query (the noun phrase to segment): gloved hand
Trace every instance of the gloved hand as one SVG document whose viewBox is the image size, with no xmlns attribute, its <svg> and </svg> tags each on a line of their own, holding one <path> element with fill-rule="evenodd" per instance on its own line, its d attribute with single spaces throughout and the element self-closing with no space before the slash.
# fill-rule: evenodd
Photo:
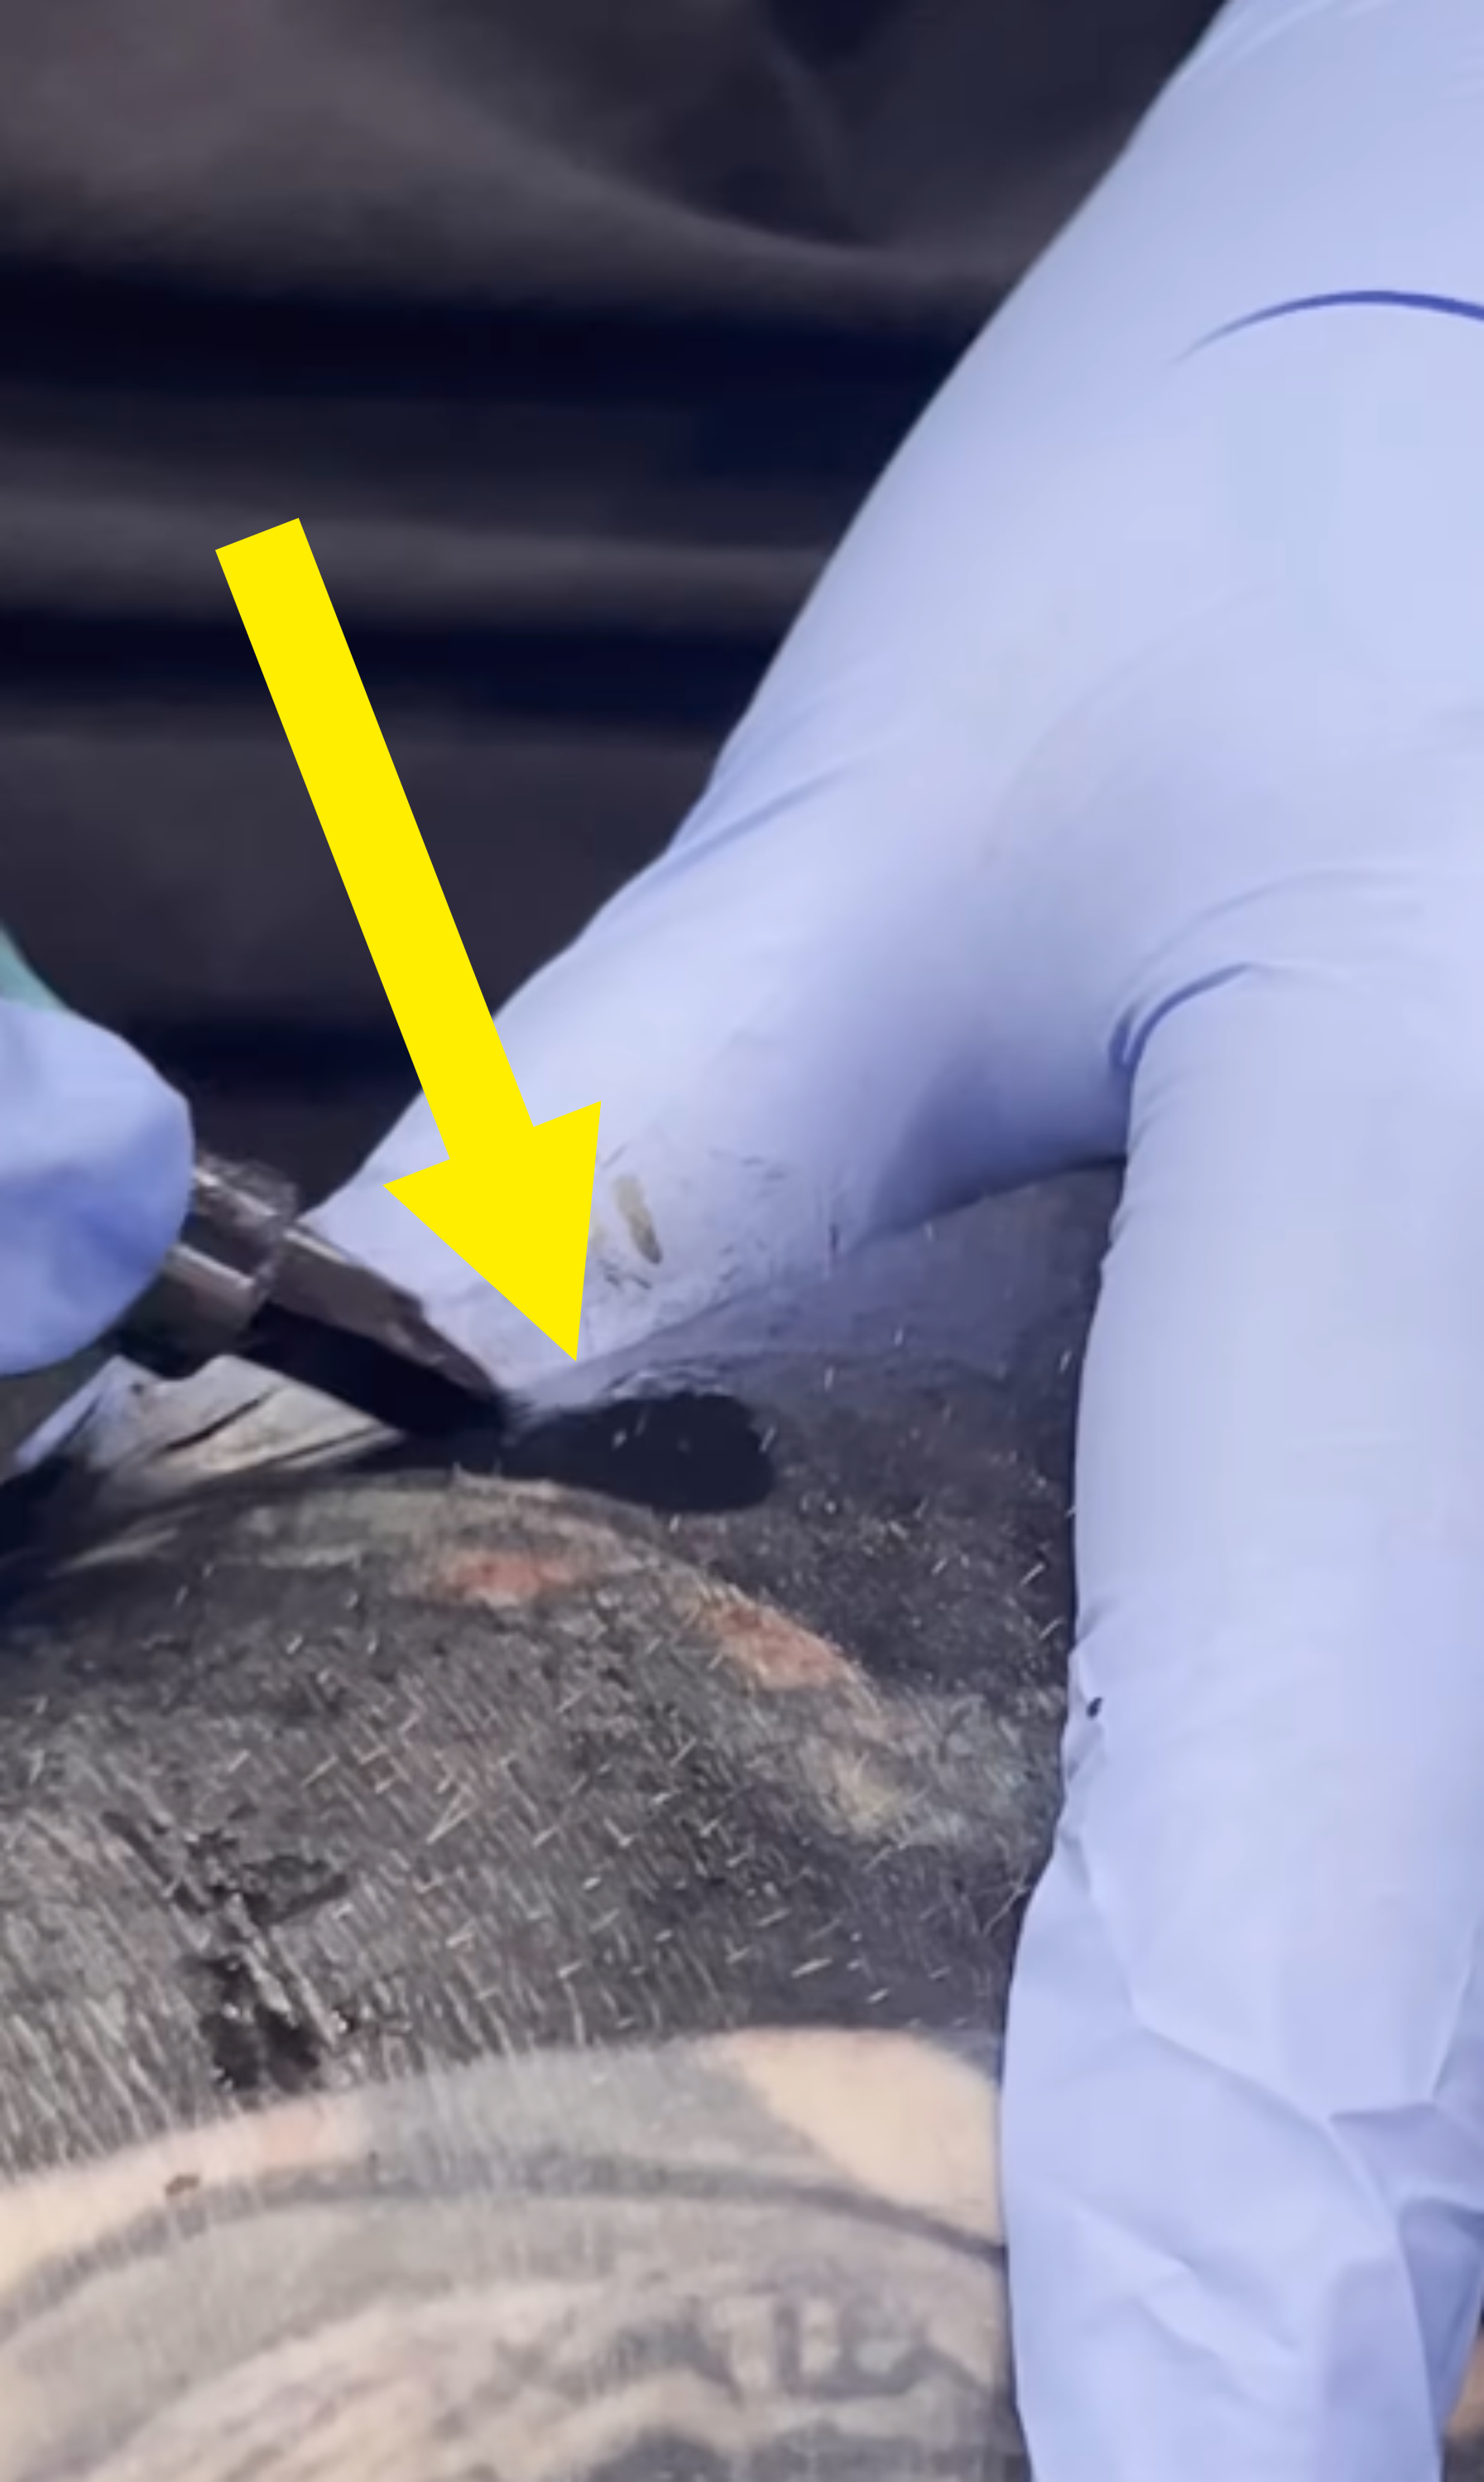
<svg viewBox="0 0 1484 2482">
<path fill-rule="evenodd" d="M 1063 1819 L 1020 1944 L 1006 2054 L 1003 2178 L 1020 2396 L 1037 2482 L 1434 2482 L 1484 2292 L 1484 238 L 1477 0 L 1233 0 L 1113 174 L 959 368 L 847 538 L 676 844 L 501 1013 L 507 1053 L 537 1119 L 602 1102 L 584 1342 L 598 1353 L 996 1185 L 1125 1149 L 1129 1167 L 1083 1380 L 1076 1489 L 1078 1598 Z M 524 1327 L 379 1185 L 437 1156 L 423 1104 L 320 1216 L 328 1234 L 418 1290 L 465 1346 L 518 1382 Z"/>
<path fill-rule="evenodd" d="M 1484 2293 L 1484 248 L 1478 0 L 1232 0 L 1112 175 L 969 355 L 861 515 L 674 846 L 501 1013 L 509 1059 L 537 1119 L 602 1102 L 584 1345 L 598 1355 L 987 1189 L 1126 1149 L 1129 1170 L 1088 1352 L 1075 1482 L 1078 1597 L 1063 1819 L 1019 1949 L 1005 2072 L 1004 2182 L 1019 2386 L 1036 2482 L 1432 2482 Z M 540 1358 L 532 1331 L 382 1186 L 438 1157 L 427 1104 L 417 1104 L 317 1220 L 330 1237 L 408 1285 L 499 1377 L 519 1386 Z"/>
<path fill-rule="evenodd" d="M 66 1358 L 102 1336 L 147 1284 L 180 1229 L 189 1201 L 193 1155 L 191 1120 L 185 1101 L 120 1038 L 65 1009 L 31 971 L 9 937 L 0 931 L 0 1376 L 31 1371 Z"/>
</svg>

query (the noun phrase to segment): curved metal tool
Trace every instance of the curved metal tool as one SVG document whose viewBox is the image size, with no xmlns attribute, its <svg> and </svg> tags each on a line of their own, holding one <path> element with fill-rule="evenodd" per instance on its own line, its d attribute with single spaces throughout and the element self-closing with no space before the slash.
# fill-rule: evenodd
<svg viewBox="0 0 1484 2482">
<path fill-rule="evenodd" d="M 475 1362 L 431 1328 L 411 1295 L 336 1250 L 299 1222 L 302 1201 L 292 1182 L 262 1167 L 204 1154 L 198 1159 L 188 1218 L 155 1282 L 129 1313 L 113 1339 L 121 1352 L 164 1378 L 182 1379 L 222 1354 L 247 1360 L 331 1395 L 397 1431 L 424 1436 L 510 1422 L 511 1402 Z"/>
</svg>

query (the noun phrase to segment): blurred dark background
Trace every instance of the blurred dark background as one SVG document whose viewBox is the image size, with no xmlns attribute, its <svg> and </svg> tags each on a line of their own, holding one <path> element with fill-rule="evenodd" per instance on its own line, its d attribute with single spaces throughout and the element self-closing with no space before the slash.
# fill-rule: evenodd
<svg viewBox="0 0 1484 2482">
<path fill-rule="evenodd" d="M 967 340 L 1083 195 L 1212 13 L 1214 0 L 0 0 L 0 912 L 66 998 L 129 1033 L 191 1092 L 209 1140 L 271 1152 L 313 1188 L 341 1176 L 411 1090 L 405 1053 L 220 573 L 216 546 L 292 516 L 304 520 L 489 998 L 495 1003 L 672 832 L 823 559 L 888 455 Z"/>
</svg>

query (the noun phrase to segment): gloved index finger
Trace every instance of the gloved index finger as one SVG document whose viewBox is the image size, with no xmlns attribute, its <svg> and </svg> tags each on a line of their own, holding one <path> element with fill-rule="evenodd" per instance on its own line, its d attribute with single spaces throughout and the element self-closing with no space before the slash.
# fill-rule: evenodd
<svg viewBox="0 0 1484 2482">
<path fill-rule="evenodd" d="M 36 1007 L 62 1011 L 66 1005 L 34 971 L 8 932 L 0 924 L 0 997 Z"/>
</svg>

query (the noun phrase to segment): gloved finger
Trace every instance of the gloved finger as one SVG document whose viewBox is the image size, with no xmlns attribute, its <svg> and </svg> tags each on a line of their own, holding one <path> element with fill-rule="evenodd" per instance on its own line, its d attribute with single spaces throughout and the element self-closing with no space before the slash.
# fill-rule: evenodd
<svg viewBox="0 0 1484 2482">
<path fill-rule="evenodd" d="M 34 970 L 12 937 L 0 925 L 0 999 L 9 999 L 33 1006 L 57 1010 L 65 1005 Z"/>
<path fill-rule="evenodd" d="M 193 1154 L 190 1115 L 184 1100 L 120 1038 L 64 1010 L 30 1004 L 0 996 L 0 1373 L 13 1375 L 66 1359 L 104 1334 L 150 1281 L 179 1230 L 189 1200 Z"/>
</svg>

